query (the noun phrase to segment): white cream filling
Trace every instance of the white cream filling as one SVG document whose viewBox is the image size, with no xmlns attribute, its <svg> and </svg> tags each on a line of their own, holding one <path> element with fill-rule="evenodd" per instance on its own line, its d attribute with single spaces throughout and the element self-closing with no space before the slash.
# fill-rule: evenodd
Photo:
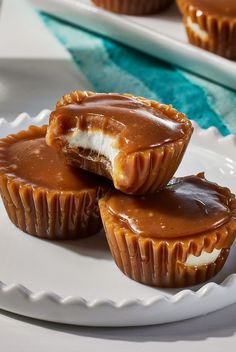
<svg viewBox="0 0 236 352">
<path fill-rule="evenodd" d="M 80 129 L 76 128 L 66 137 L 70 148 L 82 148 L 91 150 L 95 152 L 99 155 L 104 155 L 111 163 L 113 169 L 114 163 L 115 159 L 119 152 L 119 149 L 113 146 L 116 140 L 116 138 L 109 136 L 102 132 L 89 130 L 85 131 L 81 131 Z"/>
<path fill-rule="evenodd" d="M 203 250 L 200 256 L 195 256 L 191 254 L 188 257 L 185 263 L 185 265 L 190 266 L 196 266 L 207 265 L 214 262 L 218 257 L 220 254 L 221 250 L 215 249 L 213 251 L 209 253 Z"/>
<path fill-rule="evenodd" d="M 187 26 L 200 38 L 204 41 L 208 40 L 209 37 L 208 33 L 200 28 L 199 24 L 192 21 L 191 17 L 187 17 Z"/>
</svg>

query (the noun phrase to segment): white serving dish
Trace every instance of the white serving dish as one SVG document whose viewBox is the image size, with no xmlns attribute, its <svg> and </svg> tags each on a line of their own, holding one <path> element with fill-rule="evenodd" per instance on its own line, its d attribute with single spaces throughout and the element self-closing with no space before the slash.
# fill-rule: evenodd
<svg viewBox="0 0 236 352">
<path fill-rule="evenodd" d="M 230 61 L 221 57 L 201 49 L 189 44 L 187 38 L 180 14 L 175 5 L 163 13 L 151 16 L 133 16 L 117 15 L 95 7 L 90 0 L 30 0 L 34 5 L 52 15 L 95 32 L 99 33 L 128 45 L 144 52 L 205 77 L 233 89 L 236 89 L 236 62 Z"/>
<path fill-rule="evenodd" d="M 23 233 L 10 222 L 1 202 L 0 212 L 0 308 L 27 316 L 50 321 L 92 326 L 133 326 L 155 324 L 176 321 L 205 314 L 222 308 L 236 302 L 235 245 L 232 250 L 229 258 L 223 270 L 209 283 L 190 289 L 159 289 L 143 285 L 133 281 L 123 275 L 115 265 L 112 259 L 103 233 L 79 241 L 53 242 L 38 239 Z M 236 136 L 222 138 L 214 127 L 204 131 L 195 124 L 195 131 L 187 152 L 177 175 L 186 175 L 205 170 L 207 178 L 229 187 L 236 193 L 235 177 L 236 169 Z M 26 114 L 21 114 L 14 122 L 10 123 L 3 119 L 0 120 L 0 137 L 24 129 L 31 124 L 39 125 L 47 122 L 49 111 L 45 110 L 33 119 Z"/>
</svg>

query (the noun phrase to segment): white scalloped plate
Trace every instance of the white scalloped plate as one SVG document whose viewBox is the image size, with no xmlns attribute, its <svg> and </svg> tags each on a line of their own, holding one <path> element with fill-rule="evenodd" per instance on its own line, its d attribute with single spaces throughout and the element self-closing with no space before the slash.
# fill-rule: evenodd
<svg viewBox="0 0 236 352">
<path fill-rule="evenodd" d="M 131 326 L 155 324 L 177 321 L 209 313 L 236 302 L 236 262 L 235 258 L 236 246 L 232 248 L 228 261 L 222 270 L 212 281 L 200 286 L 189 289 L 158 289 L 137 283 L 124 276 L 115 265 L 108 250 L 104 234 L 102 233 L 80 241 L 52 242 L 38 239 L 23 233 L 10 222 L 1 202 L 0 212 L 0 308 L 23 315 L 50 321 L 93 326 Z M 236 171 L 236 136 L 222 138 L 214 127 L 204 131 L 195 124 L 195 132 L 177 175 L 186 175 L 205 171 L 207 178 L 229 187 L 236 193 L 235 175 Z M 49 110 L 45 110 L 32 120 L 27 114 L 21 114 L 13 123 L 9 123 L 0 118 L 0 137 L 24 129 L 30 124 L 39 124 L 47 123 Z"/>
</svg>

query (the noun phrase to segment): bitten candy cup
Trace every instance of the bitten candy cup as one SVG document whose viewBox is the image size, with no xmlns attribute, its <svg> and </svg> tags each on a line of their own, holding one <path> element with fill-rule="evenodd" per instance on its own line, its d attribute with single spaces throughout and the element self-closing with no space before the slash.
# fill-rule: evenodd
<svg viewBox="0 0 236 352">
<path fill-rule="evenodd" d="M 68 131 L 62 131 L 61 125 L 66 125 L 67 121 L 67 116 L 62 116 L 57 109 L 73 104 L 80 104 L 88 97 L 96 96 L 96 93 L 90 92 L 75 91 L 62 97 L 62 99 L 58 102 L 55 110 L 51 115 L 50 122 L 47 134 L 47 143 L 55 147 L 62 152 L 68 164 L 76 167 L 80 167 L 103 176 L 110 178 L 113 182 L 115 187 L 125 193 L 139 195 L 150 193 L 154 193 L 167 184 L 174 174 L 178 167 L 182 159 L 192 134 L 193 130 L 191 123 L 184 114 L 178 112 L 172 106 L 161 104 L 157 102 L 140 97 L 135 97 L 128 94 L 123 94 L 118 96 L 133 99 L 143 106 L 156 110 L 172 121 L 183 125 L 184 135 L 174 140 L 160 145 L 139 150 L 127 153 L 123 150 L 119 150 L 114 160 L 108 159 L 99 149 L 84 148 L 79 144 L 82 138 L 76 138 L 77 145 L 72 145 L 68 140 L 71 133 L 77 133 L 76 118 L 74 120 Z M 94 138 L 102 134 L 102 138 L 108 136 L 101 130 L 93 132 Z M 91 142 L 90 130 L 83 132 L 83 141 L 86 137 Z M 104 139 L 101 140 L 96 143 L 100 146 L 104 144 Z M 105 151 L 112 150 L 112 145 L 108 146 Z"/>
</svg>

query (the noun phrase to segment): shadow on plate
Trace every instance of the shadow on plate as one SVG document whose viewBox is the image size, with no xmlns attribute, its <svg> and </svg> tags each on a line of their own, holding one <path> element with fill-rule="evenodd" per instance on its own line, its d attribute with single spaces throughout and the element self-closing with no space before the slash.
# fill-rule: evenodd
<svg viewBox="0 0 236 352">
<path fill-rule="evenodd" d="M 83 239 L 67 241 L 50 241 L 50 245 L 55 245 L 60 246 L 66 249 L 74 252 L 80 255 L 95 258 L 97 259 L 112 260 L 112 256 L 111 256 L 109 248 L 104 231 L 101 231 L 101 232 L 92 236 Z"/>
<path fill-rule="evenodd" d="M 79 337 L 89 337 L 95 339 L 119 341 L 126 341 L 139 343 L 150 342 L 166 342 L 189 341 L 197 341 L 206 340 L 210 338 L 219 338 L 233 336 L 236 332 L 236 303 L 222 310 L 201 317 L 189 319 L 181 322 L 150 326 L 127 328 L 110 328 L 84 327 L 46 322 L 24 317 L 11 313 L 0 310 L 0 314 L 11 319 L 15 319 L 23 323 L 40 327 L 67 334 L 75 335 Z"/>
</svg>

